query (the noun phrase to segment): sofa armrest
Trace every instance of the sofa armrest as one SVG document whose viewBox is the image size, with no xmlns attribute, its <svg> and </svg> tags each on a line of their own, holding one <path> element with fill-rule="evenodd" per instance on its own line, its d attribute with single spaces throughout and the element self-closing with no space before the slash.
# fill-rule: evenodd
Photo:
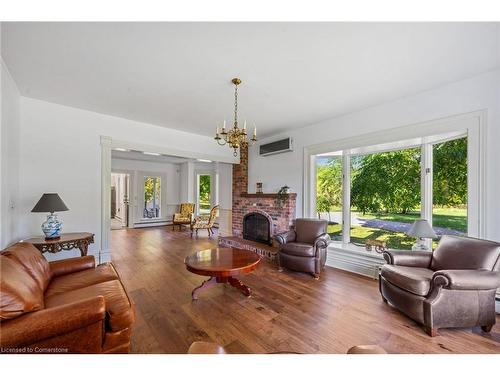
<svg viewBox="0 0 500 375">
<path fill-rule="evenodd" d="M 441 270 L 434 273 L 432 281 L 434 285 L 443 287 L 448 289 L 459 290 L 490 290 L 500 288 L 500 271 L 478 270 Z"/>
<path fill-rule="evenodd" d="M 323 233 L 323 234 L 317 237 L 314 242 L 314 246 L 316 251 L 316 255 L 318 255 L 318 253 L 319 249 L 328 247 L 328 245 L 331 240 L 330 236 L 327 233 Z"/>
<path fill-rule="evenodd" d="M 82 257 L 77 257 L 55 261 L 49 262 L 51 273 L 53 277 L 56 277 L 71 273 L 82 271 L 86 269 L 95 268 L 95 260 L 93 256 L 84 256 Z"/>
<path fill-rule="evenodd" d="M 28 313 L 21 316 L 1 323 L 0 347 L 21 347 L 53 337 L 65 334 L 100 321 L 104 322 L 106 312 L 105 306 L 104 296 L 96 296 L 81 301 Z"/>
<path fill-rule="evenodd" d="M 292 230 L 290 231 L 278 234 L 275 237 L 276 241 L 278 242 L 280 246 L 284 245 L 289 242 L 294 242 L 296 238 L 296 234 L 294 230 Z"/>
<path fill-rule="evenodd" d="M 399 250 L 386 250 L 383 254 L 384 259 L 391 265 L 407 266 L 412 267 L 429 268 L 431 263 L 432 257 L 432 252 L 430 251 Z"/>
</svg>

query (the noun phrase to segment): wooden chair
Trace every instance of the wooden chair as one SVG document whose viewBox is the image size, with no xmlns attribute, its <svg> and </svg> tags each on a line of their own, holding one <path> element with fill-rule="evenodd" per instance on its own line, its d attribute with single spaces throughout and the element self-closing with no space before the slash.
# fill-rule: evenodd
<svg viewBox="0 0 500 375">
<path fill-rule="evenodd" d="M 198 235 L 198 229 L 207 229 L 209 237 L 214 233 L 212 229 L 218 212 L 219 206 L 217 205 L 212 208 L 209 215 L 201 215 L 197 217 L 191 225 L 191 236 L 193 236 L 193 232 L 196 232 L 196 235 Z"/>
<path fill-rule="evenodd" d="M 179 226 L 179 230 L 182 230 L 182 225 L 190 225 L 192 224 L 195 205 L 192 203 L 181 203 L 180 208 L 180 213 L 175 213 L 173 216 L 173 230 L 175 230 L 175 226 L 177 225 Z"/>
</svg>

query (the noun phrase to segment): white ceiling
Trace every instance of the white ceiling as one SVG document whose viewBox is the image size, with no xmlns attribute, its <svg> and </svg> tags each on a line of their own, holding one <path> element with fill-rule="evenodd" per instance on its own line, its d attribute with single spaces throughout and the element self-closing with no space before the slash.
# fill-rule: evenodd
<svg viewBox="0 0 500 375">
<path fill-rule="evenodd" d="M 497 23 L 2 23 L 2 55 L 23 95 L 98 112 L 211 136 L 218 121 L 231 120 L 233 108 L 233 87 L 229 80 L 238 75 L 243 81 L 239 93 L 240 120 L 246 119 L 250 126 L 257 125 L 260 136 L 274 134 L 287 128 L 304 126 L 332 117 L 422 91 L 493 69 L 499 65 L 499 28 Z"/>
</svg>

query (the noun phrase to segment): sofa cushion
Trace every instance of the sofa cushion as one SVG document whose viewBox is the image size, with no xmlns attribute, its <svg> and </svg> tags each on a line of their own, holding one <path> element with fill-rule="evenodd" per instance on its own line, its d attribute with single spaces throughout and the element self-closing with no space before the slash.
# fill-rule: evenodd
<svg viewBox="0 0 500 375">
<path fill-rule="evenodd" d="M 45 258 L 36 247 L 31 244 L 23 242 L 19 242 L 2 251 L 2 255 L 8 257 L 21 264 L 27 272 L 37 283 L 42 291 L 45 291 L 51 279 L 51 273 L 48 261 Z"/>
<path fill-rule="evenodd" d="M 0 320 L 4 320 L 14 318 L 25 313 L 34 311 L 43 308 L 43 293 L 36 281 L 30 275 L 20 263 L 4 255 L 0 255 Z"/>
<path fill-rule="evenodd" d="M 281 251 L 282 251 L 287 254 L 291 255 L 307 257 L 312 257 L 315 255 L 314 246 L 307 243 L 291 242 L 284 245 Z"/>
<path fill-rule="evenodd" d="M 325 233 L 327 229 L 327 220 L 311 219 L 302 219 L 296 219 L 295 223 L 296 241 L 299 242 L 313 244 L 317 237 Z"/>
<path fill-rule="evenodd" d="M 448 236 L 443 236 L 440 241 L 437 248 L 434 250 L 431 265 L 431 269 L 436 271 L 440 270 L 469 269 L 500 270 L 500 243 L 468 237 Z"/>
<path fill-rule="evenodd" d="M 46 291 L 45 298 L 56 294 L 63 293 L 78 289 L 97 284 L 102 282 L 119 279 L 118 274 L 111 263 L 105 263 L 94 268 L 68 274 L 53 278 Z"/>
<path fill-rule="evenodd" d="M 401 266 L 383 265 L 381 272 L 382 277 L 392 284 L 413 294 L 421 296 L 426 296 L 430 290 L 432 277 L 434 272 L 430 269 L 424 268 Z"/>
<path fill-rule="evenodd" d="M 75 290 L 57 294 L 46 297 L 45 302 L 46 308 L 58 306 L 75 302 L 84 299 L 100 295 L 104 297 L 106 309 L 106 323 L 111 331 L 118 331 L 130 327 L 134 321 L 134 311 L 127 294 L 124 288 L 119 280 L 111 280 Z"/>
</svg>

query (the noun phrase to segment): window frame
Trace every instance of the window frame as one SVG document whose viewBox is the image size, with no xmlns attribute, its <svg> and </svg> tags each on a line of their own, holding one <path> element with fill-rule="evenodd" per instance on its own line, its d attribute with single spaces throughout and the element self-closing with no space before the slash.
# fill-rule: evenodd
<svg viewBox="0 0 500 375">
<path fill-rule="evenodd" d="M 154 191 L 158 197 L 159 201 L 158 203 L 159 209 L 159 215 L 156 217 L 151 218 L 147 217 L 144 217 L 144 208 L 143 208 L 142 219 L 158 219 L 162 217 L 163 215 L 163 201 L 162 196 L 163 184 L 163 180 L 161 176 L 153 174 L 147 176 L 143 176 L 142 183 L 143 203 L 143 207 L 146 205 L 146 201 L 144 196 L 145 194 L 145 187 L 146 179 L 150 178 L 153 179 L 153 183 L 155 187 L 159 179 L 159 186 L 160 184 L 159 192 L 156 191 L 156 188 L 154 188 Z M 156 199 L 154 196 L 152 201 L 156 203 Z"/>
<path fill-rule="evenodd" d="M 351 150 L 367 148 L 376 150 L 369 153 L 408 148 L 408 146 L 389 149 L 377 149 L 379 145 L 389 144 L 399 142 L 406 144 L 412 140 L 420 139 L 422 153 L 421 164 L 421 217 L 428 220 L 432 226 L 432 182 L 432 148 L 433 144 L 467 136 L 468 187 L 467 236 L 480 237 L 484 236 L 485 226 L 485 210 L 484 193 L 485 185 L 484 181 L 485 159 L 485 131 L 482 129 L 485 115 L 484 110 L 445 119 L 393 129 L 389 131 L 380 132 L 304 147 L 304 190 L 303 208 L 304 216 L 316 217 L 316 155 L 338 152 L 342 152 L 343 166 L 342 245 L 350 244 L 350 218 L 351 214 L 350 199 L 350 164 Z M 447 138 L 442 136 L 450 134 Z"/>
<path fill-rule="evenodd" d="M 134 193 L 137 200 L 137 205 L 135 208 L 135 217 L 134 222 L 143 223 L 163 221 L 167 220 L 167 213 L 168 209 L 167 198 L 167 177 L 166 173 L 153 171 L 136 171 L 135 175 L 136 181 L 136 190 Z M 144 218 L 143 211 L 145 202 L 144 195 L 144 185 L 146 177 L 160 177 L 160 216 L 156 218 Z"/>
<path fill-rule="evenodd" d="M 199 194 L 200 186 L 200 176 L 206 175 L 210 176 L 210 203 L 211 209 L 215 204 L 217 198 L 216 193 L 216 175 L 213 170 L 195 170 L 195 191 L 196 215 L 202 215 L 200 211 L 200 198 Z"/>
</svg>

